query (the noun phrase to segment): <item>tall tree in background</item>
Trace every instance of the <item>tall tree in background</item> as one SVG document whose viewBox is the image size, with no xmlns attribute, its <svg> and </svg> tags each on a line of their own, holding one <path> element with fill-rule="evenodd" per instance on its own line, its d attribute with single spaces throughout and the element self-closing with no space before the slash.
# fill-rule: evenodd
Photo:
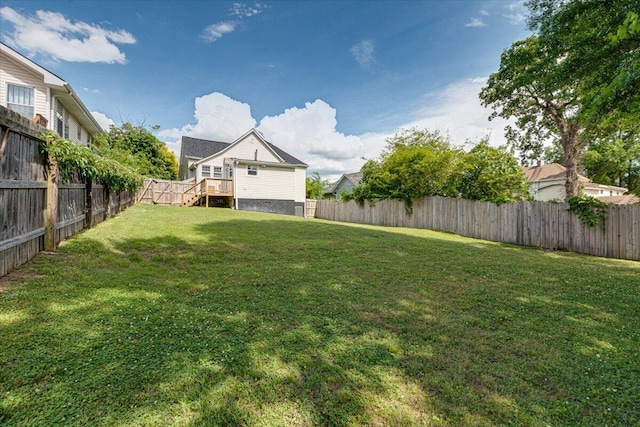
<svg viewBox="0 0 640 427">
<path fill-rule="evenodd" d="M 509 128 L 506 136 L 526 160 L 538 159 L 542 154 L 544 144 L 555 140 L 561 149 L 566 169 L 566 197 L 570 198 L 578 193 L 577 171 L 584 144 L 582 134 L 583 129 L 593 130 L 604 125 L 614 117 L 618 123 L 631 123 L 637 120 L 640 102 L 639 88 L 640 76 L 640 43 L 637 13 L 637 0 L 532 0 L 527 3 L 530 9 L 529 26 L 536 34 L 526 39 L 515 43 L 503 53 L 499 70 L 491 76 L 480 96 L 483 104 L 494 109 L 493 117 L 516 118 L 517 129 Z"/>
<path fill-rule="evenodd" d="M 96 136 L 94 145 L 99 154 L 105 155 L 133 168 L 142 176 L 163 179 L 178 179 L 178 165 L 174 154 L 167 148 L 165 144 L 154 136 L 151 132 L 141 125 L 135 126 L 129 123 L 125 123 L 120 127 L 111 126 L 109 133 Z"/>
<path fill-rule="evenodd" d="M 490 76 L 480 95 L 483 105 L 494 108 L 491 118 L 500 117 L 508 118 L 515 117 L 518 129 L 507 127 L 507 138 L 521 153 L 523 160 L 540 158 L 546 142 L 554 140 L 562 147 L 566 172 L 565 192 L 568 199 L 578 194 L 578 157 L 582 149 L 580 134 L 582 127 L 579 117 L 579 113 L 582 107 L 578 91 L 578 85 L 563 78 L 565 73 L 564 52 L 547 48 L 539 37 L 532 36 L 524 40 L 516 42 L 502 54 L 499 70 Z"/>
</svg>

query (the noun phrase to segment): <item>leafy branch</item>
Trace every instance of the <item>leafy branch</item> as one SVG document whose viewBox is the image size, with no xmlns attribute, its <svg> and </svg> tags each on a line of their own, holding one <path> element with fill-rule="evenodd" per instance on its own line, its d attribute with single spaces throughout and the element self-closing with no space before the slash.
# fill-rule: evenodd
<svg viewBox="0 0 640 427">
<path fill-rule="evenodd" d="M 121 164 L 114 160 L 100 156 L 87 147 L 75 144 L 51 132 L 43 132 L 41 136 L 44 142 L 41 146 L 41 151 L 51 157 L 55 157 L 57 161 L 60 175 L 63 179 L 69 179 L 75 172 L 88 179 L 102 182 L 110 191 L 134 191 L 141 187 L 143 180 L 141 176 L 130 168 Z"/>
<path fill-rule="evenodd" d="M 607 204 L 593 197 L 582 194 L 581 195 L 575 196 L 567 200 L 569 207 L 568 211 L 576 214 L 582 222 L 584 224 L 590 227 L 593 227 L 599 224 L 605 218 L 607 209 Z"/>
</svg>

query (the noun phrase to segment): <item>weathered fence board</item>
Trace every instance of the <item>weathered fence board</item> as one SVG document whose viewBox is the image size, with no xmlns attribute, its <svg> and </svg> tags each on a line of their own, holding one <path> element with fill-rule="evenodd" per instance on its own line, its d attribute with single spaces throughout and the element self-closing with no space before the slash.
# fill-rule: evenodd
<svg viewBox="0 0 640 427">
<path fill-rule="evenodd" d="M 556 250 L 567 250 L 604 257 L 640 260 L 640 205 L 610 205 L 607 210 L 605 220 L 596 227 L 585 226 L 576 215 L 568 211 L 568 204 L 533 201 L 517 202 L 498 205 L 487 202 L 439 197 L 433 197 L 414 201 L 411 216 L 407 213 L 403 202 L 396 200 L 377 201 L 360 206 L 354 201 L 345 202 L 328 200 L 319 200 L 316 206 L 316 217 L 330 220 L 399 227 L 403 226 L 446 231 L 474 238 Z"/>
<path fill-rule="evenodd" d="M 14 268 L 27 262 L 44 249 L 44 240 L 46 226 L 47 190 L 45 158 L 39 149 L 40 142 L 39 135 L 45 129 L 1 107 L 0 109 L 0 276 L 4 275 Z M 108 191 L 104 186 L 93 183 L 87 184 L 84 180 L 74 177 L 68 182 L 62 183 L 57 186 L 56 214 L 54 232 L 56 243 L 66 239 L 86 228 L 96 224 L 136 202 L 136 192 L 126 192 L 109 194 L 109 205 L 105 207 Z M 91 205 L 87 204 L 87 191 L 91 192 Z"/>
</svg>

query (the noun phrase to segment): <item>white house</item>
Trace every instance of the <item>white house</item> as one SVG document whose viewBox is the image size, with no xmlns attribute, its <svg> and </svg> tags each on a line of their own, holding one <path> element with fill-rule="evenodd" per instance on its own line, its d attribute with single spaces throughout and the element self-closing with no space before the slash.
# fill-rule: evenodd
<svg viewBox="0 0 640 427">
<path fill-rule="evenodd" d="M 230 186 L 229 190 L 219 192 L 225 197 L 232 197 L 232 206 L 236 209 L 303 216 L 306 196 L 306 170 L 308 165 L 280 149 L 264 139 L 258 131 L 252 129 L 231 143 L 192 138 L 183 136 L 181 140 L 180 167 L 179 175 L 182 180 L 195 179 L 196 184 L 206 179 L 209 183 L 209 188 Z"/>
<path fill-rule="evenodd" d="M 566 168 L 560 164 L 554 163 L 542 165 L 522 168 L 529 184 L 529 190 L 534 199 L 542 201 L 557 200 L 564 200 L 566 193 L 565 187 L 566 173 Z M 614 196 L 621 196 L 628 190 L 625 188 L 595 183 L 585 176 L 578 174 L 579 184 L 584 194 L 598 198 Z"/>
<path fill-rule="evenodd" d="M 356 186 L 357 187 L 363 175 L 361 172 L 356 172 L 354 173 L 343 174 L 336 182 L 324 189 L 323 194 L 324 198 L 340 200 L 343 194 L 350 194 Z"/>
<path fill-rule="evenodd" d="M 104 132 L 96 120 L 81 101 L 77 94 L 69 84 L 58 76 L 40 66 L 3 43 L 0 43 L 0 105 L 42 125 L 48 129 L 55 131 L 61 136 L 78 144 L 85 145 L 91 141 L 93 135 Z"/>
</svg>

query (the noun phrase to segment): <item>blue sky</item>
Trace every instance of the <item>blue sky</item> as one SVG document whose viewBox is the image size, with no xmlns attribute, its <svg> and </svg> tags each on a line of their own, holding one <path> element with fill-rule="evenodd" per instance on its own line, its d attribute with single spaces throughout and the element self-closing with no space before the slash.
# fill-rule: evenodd
<svg viewBox="0 0 640 427">
<path fill-rule="evenodd" d="M 487 122 L 488 112 L 481 107 L 477 95 L 488 75 L 497 70 L 501 52 L 515 41 L 527 37 L 523 1 L 356 1 L 298 2 L 152 1 L 21 1 L 3 0 L 0 10 L 0 35 L 2 41 L 68 81 L 80 95 L 85 104 L 103 123 L 128 121 L 135 124 L 160 125 L 159 137 L 178 153 L 180 135 L 227 141 L 231 141 L 255 126 L 267 139 L 310 165 L 309 172 L 318 171 L 327 178 L 360 169 L 364 159 L 378 156 L 387 138 L 403 128 L 424 127 L 448 132 L 456 145 L 490 135 L 493 145 L 504 143 L 503 121 Z"/>
</svg>

